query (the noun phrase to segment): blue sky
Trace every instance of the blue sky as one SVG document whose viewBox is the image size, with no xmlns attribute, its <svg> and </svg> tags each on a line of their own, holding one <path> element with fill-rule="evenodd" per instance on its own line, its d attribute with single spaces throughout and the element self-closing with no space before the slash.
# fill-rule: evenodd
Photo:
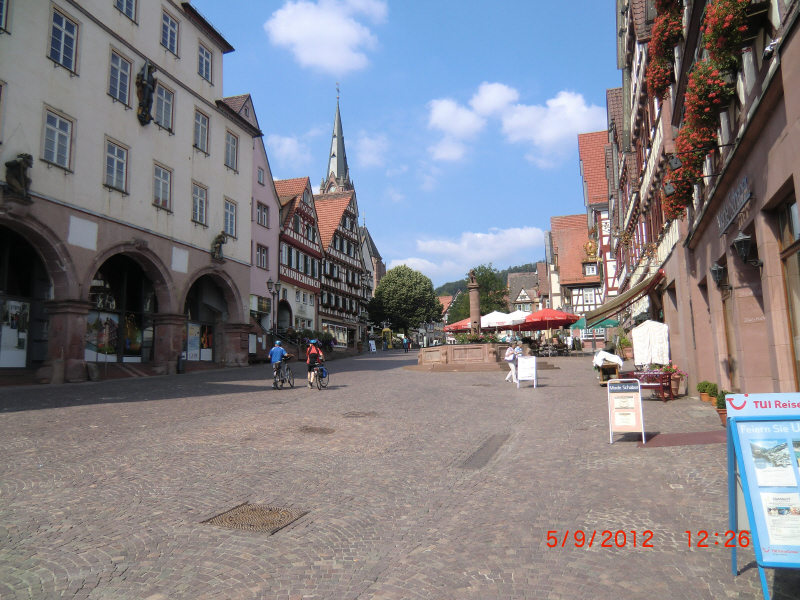
<svg viewBox="0 0 800 600">
<path fill-rule="evenodd" d="M 606 129 L 605 89 L 621 85 L 614 52 L 614 5 L 613 1 L 471 0 L 236 0 L 193 0 L 193 4 L 213 23 L 237 50 L 224 58 L 224 95 L 252 93 L 275 179 L 310 176 L 315 190 L 325 173 L 336 102 L 336 82 L 340 84 L 342 118 L 349 167 L 362 214 L 388 267 L 406 263 L 428 275 L 436 285 L 462 277 L 471 266 L 492 261 L 497 269 L 543 258 L 543 231 L 549 228 L 549 216 L 583 212 L 576 133 Z"/>
</svg>

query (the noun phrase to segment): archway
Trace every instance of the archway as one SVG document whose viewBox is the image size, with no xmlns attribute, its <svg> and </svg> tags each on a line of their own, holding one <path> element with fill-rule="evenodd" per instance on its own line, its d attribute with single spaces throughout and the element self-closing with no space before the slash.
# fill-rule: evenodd
<svg viewBox="0 0 800 600">
<path fill-rule="evenodd" d="M 144 363 L 152 361 L 155 336 L 154 315 L 159 312 L 155 286 L 140 264 L 125 254 L 115 254 L 103 262 L 95 272 L 88 289 L 88 300 L 91 306 L 87 318 L 84 357 L 87 362 L 123 362 Z"/>
<path fill-rule="evenodd" d="M 215 345 L 221 324 L 229 320 L 228 305 L 224 292 L 212 277 L 206 273 L 195 280 L 187 293 L 183 311 L 187 318 L 186 328 L 184 332 L 184 341 L 185 359 L 189 361 L 213 361 L 220 351 L 219 347 Z"/>
<path fill-rule="evenodd" d="M 23 236 L 0 224 L 0 368 L 26 368 L 46 360 L 48 352 L 49 319 L 44 303 L 52 297 L 53 287 L 48 271 L 37 249 Z"/>
<path fill-rule="evenodd" d="M 291 306 L 288 301 L 283 299 L 278 302 L 277 321 L 277 327 L 279 332 L 284 332 L 292 326 L 292 311 Z"/>
</svg>

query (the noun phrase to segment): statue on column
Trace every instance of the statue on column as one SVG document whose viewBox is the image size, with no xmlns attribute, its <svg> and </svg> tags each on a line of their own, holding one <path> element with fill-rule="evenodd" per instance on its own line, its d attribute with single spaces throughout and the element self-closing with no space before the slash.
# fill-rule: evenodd
<svg viewBox="0 0 800 600">
<path fill-rule="evenodd" d="M 137 116 L 142 126 L 146 125 L 153 120 L 151 113 L 155 91 L 156 82 L 154 75 L 156 68 L 147 58 L 142 68 L 139 72 L 136 77 L 137 96 L 139 101 L 139 105 L 137 111 Z"/>
<path fill-rule="evenodd" d="M 26 199 L 29 198 L 29 191 L 32 181 L 27 175 L 28 169 L 32 168 L 33 163 L 33 159 L 32 155 L 25 153 L 17 155 L 17 158 L 5 163 L 6 170 L 5 179 L 7 185 L 11 193 Z"/>
</svg>

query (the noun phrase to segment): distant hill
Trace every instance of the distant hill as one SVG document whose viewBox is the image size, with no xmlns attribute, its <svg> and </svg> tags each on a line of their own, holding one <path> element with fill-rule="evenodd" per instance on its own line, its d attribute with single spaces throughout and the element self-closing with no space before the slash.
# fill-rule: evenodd
<svg viewBox="0 0 800 600">
<path fill-rule="evenodd" d="M 463 279 L 446 283 L 435 289 L 436 296 L 447 296 L 454 295 L 457 290 L 466 291 L 467 279 Z M 508 286 L 508 273 L 532 272 L 536 271 L 536 263 L 526 263 L 526 264 L 515 266 L 499 271 L 500 276 Z M 539 262 L 545 262 L 542 258 Z"/>
</svg>

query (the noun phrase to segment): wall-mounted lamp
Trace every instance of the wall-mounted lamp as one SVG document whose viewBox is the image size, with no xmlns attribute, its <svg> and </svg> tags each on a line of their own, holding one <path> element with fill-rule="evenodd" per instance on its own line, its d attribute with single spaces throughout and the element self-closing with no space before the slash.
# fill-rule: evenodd
<svg viewBox="0 0 800 600">
<path fill-rule="evenodd" d="M 725 267 L 720 265 L 716 262 L 710 267 L 711 277 L 718 289 L 731 289 L 731 286 L 727 284 L 721 284 L 724 275 Z"/>
<path fill-rule="evenodd" d="M 682 167 L 682 163 L 676 155 L 672 155 L 668 161 L 668 166 L 671 171 L 674 171 Z"/>
<path fill-rule="evenodd" d="M 672 183 L 668 182 L 663 187 L 664 197 L 668 197 L 672 196 L 675 192 L 676 191 Z"/>
<path fill-rule="evenodd" d="M 748 259 L 750 253 L 751 243 L 751 236 L 745 234 L 740 230 L 737 236 L 733 241 L 737 254 L 743 262 L 760 268 L 764 263 L 759 259 Z"/>
</svg>

